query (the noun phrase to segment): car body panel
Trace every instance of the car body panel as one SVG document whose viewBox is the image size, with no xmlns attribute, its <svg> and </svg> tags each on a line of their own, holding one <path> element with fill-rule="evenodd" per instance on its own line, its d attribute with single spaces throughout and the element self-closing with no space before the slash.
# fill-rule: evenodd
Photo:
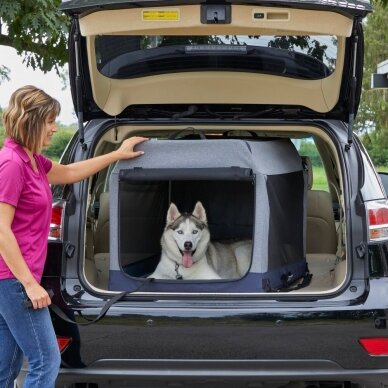
<svg viewBox="0 0 388 388">
<path fill-rule="evenodd" d="M 375 319 L 383 314 L 383 310 L 354 309 L 333 311 L 332 309 L 320 310 L 312 308 L 304 310 L 300 308 L 294 310 L 286 306 L 275 309 L 267 308 L 267 312 L 263 312 L 263 307 L 258 310 L 254 303 L 241 303 L 241 307 L 232 309 L 224 308 L 220 302 L 216 308 L 210 304 L 197 302 L 199 307 L 195 308 L 186 303 L 184 307 L 174 307 L 174 303 L 164 308 L 158 308 L 152 302 L 150 306 L 137 302 L 134 308 L 113 308 L 111 315 L 91 329 L 80 329 L 81 340 L 89 345 L 81 354 L 83 362 L 88 365 L 100 359 L 169 359 L 178 357 L 182 360 L 282 360 L 296 361 L 305 359 L 312 360 L 329 360 L 344 369 L 359 369 L 386 368 L 386 358 L 382 357 L 371 358 L 358 342 L 358 339 L 382 335 L 381 331 L 375 328 Z M 314 348 L 310 347 L 310 343 L 314 343 Z"/>
<path fill-rule="evenodd" d="M 109 387 L 116 380 L 120 383 L 138 387 L 139 382 L 159 382 L 186 381 L 188 385 L 202 379 L 213 379 L 231 383 L 237 378 L 240 383 L 248 381 L 265 381 L 278 378 L 290 381 L 321 380 L 380 382 L 388 383 L 388 371 L 386 367 L 386 357 L 370 357 L 358 342 L 360 338 L 386 337 L 386 307 L 381 302 L 387 286 L 387 279 L 371 280 L 369 294 L 352 305 L 308 302 L 302 303 L 273 301 L 265 303 L 256 301 L 206 301 L 202 300 L 182 301 L 146 301 L 120 302 L 109 310 L 107 314 L 99 323 L 77 329 L 55 317 L 53 322 L 57 335 L 71 335 L 78 339 L 73 345 L 79 351 L 69 348 L 63 356 L 67 361 L 60 373 L 58 383 L 79 381 L 97 382 Z M 66 314 L 81 323 L 96 317 L 102 304 L 93 306 L 80 304 L 64 310 Z M 77 316 L 76 310 L 82 311 L 83 318 Z M 72 349 L 72 358 L 65 357 Z"/>
</svg>

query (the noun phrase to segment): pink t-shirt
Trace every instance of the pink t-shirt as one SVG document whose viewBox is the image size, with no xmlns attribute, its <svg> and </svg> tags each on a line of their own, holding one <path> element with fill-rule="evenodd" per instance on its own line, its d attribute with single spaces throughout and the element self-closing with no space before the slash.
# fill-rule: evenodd
<svg viewBox="0 0 388 388">
<path fill-rule="evenodd" d="M 6 139 L 3 147 L 0 151 L 0 202 L 6 203 L 15 207 L 15 213 L 11 228 L 18 242 L 22 254 L 35 279 L 40 283 L 46 258 L 51 211 L 52 196 L 46 173 L 52 168 L 52 162 L 41 154 L 34 154 L 39 173 L 35 172 L 28 156 L 22 147 L 11 139 Z M 0 255 L 0 279 L 15 278 Z"/>
</svg>

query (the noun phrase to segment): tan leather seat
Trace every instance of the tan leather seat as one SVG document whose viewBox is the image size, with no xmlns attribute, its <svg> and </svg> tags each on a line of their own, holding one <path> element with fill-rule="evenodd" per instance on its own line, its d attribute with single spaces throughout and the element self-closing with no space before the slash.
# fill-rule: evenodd
<svg viewBox="0 0 388 388">
<path fill-rule="evenodd" d="M 328 192 L 319 190 L 308 190 L 307 195 L 307 242 L 306 249 L 307 253 L 330 253 L 335 254 L 337 249 L 337 239 L 335 223 L 331 197 Z"/>
<path fill-rule="evenodd" d="M 323 253 L 336 254 L 337 248 L 337 239 L 335 222 L 331 195 L 329 192 L 321 190 L 312 190 L 313 178 L 313 173 L 311 161 L 309 157 L 303 157 L 308 169 L 307 211 L 306 251 L 308 253 Z"/>
</svg>

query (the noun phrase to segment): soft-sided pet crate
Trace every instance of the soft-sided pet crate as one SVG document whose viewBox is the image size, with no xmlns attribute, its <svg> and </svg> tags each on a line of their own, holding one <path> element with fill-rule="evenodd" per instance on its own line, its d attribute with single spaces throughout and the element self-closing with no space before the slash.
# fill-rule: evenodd
<svg viewBox="0 0 388 388">
<path fill-rule="evenodd" d="M 305 174 L 300 156 L 289 139 L 248 140 L 230 139 L 201 140 L 151 140 L 142 144 L 139 148 L 145 151 L 144 155 L 135 159 L 118 162 L 112 171 L 109 184 L 110 210 L 110 258 L 109 289 L 118 291 L 177 292 L 263 292 L 276 291 L 305 276 L 307 268 L 305 256 L 305 201 L 306 193 Z M 253 253 L 249 272 L 240 279 L 230 280 L 193 281 L 177 280 L 150 280 L 146 277 L 152 273 L 160 258 L 160 240 L 166 221 L 167 210 L 171 202 L 175 203 L 181 212 L 191 212 L 199 199 L 206 210 L 212 241 L 233 241 L 245 239 L 253 239 Z"/>
</svg>

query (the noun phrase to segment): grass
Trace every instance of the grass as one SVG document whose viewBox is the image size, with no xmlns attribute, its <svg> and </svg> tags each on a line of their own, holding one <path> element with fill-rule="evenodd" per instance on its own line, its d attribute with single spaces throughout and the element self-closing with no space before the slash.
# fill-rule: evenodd
<svg viewBox="0 0 388 388">
<path fill-rule="evenodd" d="M 316 190 L 322 190 L 329 191 L 326 175 L 323 167 L 319 166 L 313 166 L 313 189 Z M 388 166 L 375 166 L 376 171 L 379 172 L 388 172 Z"/>
<path fill-rule="evenodd" d="M 313 166 L 313 189 L 316 190 L 322 190 L 329 191 L 328 184 L 326 176 L 326 174 L 323 167 L 319 166 Z"/>
<path fill-rule="evenodd" d="M 379 172 L 388 172 L 388 166 L 375 166 L 376 171 Z"/>
</svg>

